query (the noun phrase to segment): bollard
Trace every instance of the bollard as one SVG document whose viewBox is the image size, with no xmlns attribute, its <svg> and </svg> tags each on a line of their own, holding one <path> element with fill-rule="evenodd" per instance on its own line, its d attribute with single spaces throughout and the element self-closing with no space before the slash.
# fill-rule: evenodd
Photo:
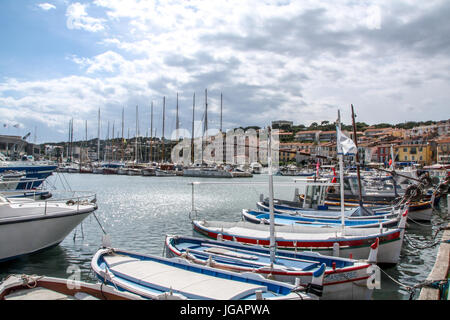
<svg viewBox="0 0 450 320">
<path fill-rule="evenodd" d="M 339 243 L 335 242 L 334 244 L 333 242 L 333 256 L 334 256 L 338 257 L 339 255 Z"/>
</svg>

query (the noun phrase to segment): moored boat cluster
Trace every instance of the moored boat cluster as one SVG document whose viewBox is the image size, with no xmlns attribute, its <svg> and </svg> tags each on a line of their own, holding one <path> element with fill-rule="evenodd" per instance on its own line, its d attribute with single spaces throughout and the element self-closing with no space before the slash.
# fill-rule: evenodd
<svg viewBox="0 0 450 320">
<path fill-rule="evenodd" d="M 210 300 L 305 300 L 328 299 L 363 300 L 371 299 L 374 290 L 380 286 L 379 277 L 380 268 L 398 263 L 408 223 L 431 221 L 434 206 L 441 196 L 448 194 L 449 176 L 435 184 L 427 175 L 412 179 L 417 182 L 399 190 L 394 181 L 394 191 L 388 187 L 377 193 L 370 189 L 372 185 L 363 179 L 357 179 L 360 198 L 351 198 L 354 177 L 350 174 L 345 175 L 341 166 L 338 176 L 318 176 L 295 179 L 295 185 L 304 184 L 304 193 L 300 194 L 295 188 L 293 200 L 274 199 L 272 169 L 268 173 L 269 197 L 261 195 L 255 209 L 242 209 L 242 221 L 213 221 L 205 219 L 192 219 L 192 227 L 198 237 L 191 237 L 167 234 L 164 243 L 165 256 L 151 255 L 112 247 L 106 232 L 102 246 L 91 258 L 91 268 L 99 280 L 98 285 L 42 276 L 12 275 L 0 282 L 0 299 L 105 299 Z M 42 183 L 29 190 L 24 182 L 30 182 L 31 167 L 10 166 L 11 171 L 5 175 L 8 188 L 12 187 L 13 178 L 19 179 L 13 196 L 5 187 L 0 198 L 0 262 L 42 250 L 58 244 L 89 215 L 94 215 L 99 205 L 95 194 L 77 195 L 62 199 L 27 197 L 27 192 L 35 191 Z M 56 170 L 56 166 L 42 166 L 40 180 L 44 180 Z"/>
</svg>

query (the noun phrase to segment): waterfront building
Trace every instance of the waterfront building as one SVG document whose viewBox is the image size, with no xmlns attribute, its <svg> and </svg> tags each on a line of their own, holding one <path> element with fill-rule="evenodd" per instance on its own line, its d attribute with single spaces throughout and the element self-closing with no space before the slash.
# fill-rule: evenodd
<svg viewBox="0 0 450 320">
<path fill-rule="evenodd" d="M 295 139 L 296 141 L 305 142 L 310 142 L 319 141 L 319 135 L 321 131 L 319 130 L 309 130 L 307 131 L 300 131 L 295 134 Z"/>
<path fill-rule="evenodd" d="M 272 129 L 276 129 L 291 130 L 293 125 L 293 121 L 279 120 L 275 121 L 272 121 Z"/>
<path fill-rule="evenodd" d="M 435 157 L 435 153 L 433 149 L 433 146 L 430 142 L 425 144 L 405 144 L 394 146 L 394 151 L 397 156 L 398 161 L 405 162 L 413 162 L 424 165 L 431 165 L 434 161 Z"/>
</svg>

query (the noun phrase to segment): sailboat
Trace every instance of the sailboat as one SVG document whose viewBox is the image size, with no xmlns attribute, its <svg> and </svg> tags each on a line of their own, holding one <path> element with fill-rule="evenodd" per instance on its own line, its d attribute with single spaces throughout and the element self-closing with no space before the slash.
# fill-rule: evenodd
<svg viewBox="0 0 450 320">
<path fill-rule="evenodd" d="M 183 169 L 183 176 L 191 177 L 212 178 L 233 178 L 234 176 L 231 170 L 227 170 L 221 166 L 217 165 L 206 164 L 203 157 L 205 141 L 204 135 L 206 134 L 206 142 L 208 139 L 207 133 L 208 129 L 208 110 L 207 93 L 207 89 L 205 89 L 205 109 L 203 130 L 202 137 L 201 154 L 201 158 L 199 161 L 195 161 L 194 157 L 192 155 L 192 165 L 189 167 Z M 195 95 L 194 93 L 193 108 L 192 131 L 194 131 L 195 99 Z M 191 147 L 193 153 L 194 143 L 194 132 L 192 133 L 192 140 Z"/>
<path fill-rule="evenodd" d="M 161 162 L 155 170 L 155 175 L 159 177 L 171 177 L 176 176 L 176 173 L 174 169 L 174 165 L 170 163 L 166 163 L 165 160 L 166 159 L 165 154 L 165 101 L 165 97 L 163 97 L 163 111 L 162 116 L 163 114 L 162 123 L 162 139 L 161 137 L 162 147 Z"/>
</svg>

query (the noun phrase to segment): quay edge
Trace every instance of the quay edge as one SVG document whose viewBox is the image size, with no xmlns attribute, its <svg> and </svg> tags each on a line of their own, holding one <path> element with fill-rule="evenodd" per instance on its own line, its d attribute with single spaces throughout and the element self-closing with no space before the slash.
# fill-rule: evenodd
<svg viewBox="0 0 450 320">
<path fill-rule="evenodd" d="M 433 280 L 438 280 L 449 279 L 450 263 L 450 243 L 448 242 L 450 239 L 450 223 L 448 223 L 446 228 L 442 236 L 442 241 L 439 248 L 435 263 L 432 270 L 428 276 L 426 280 L 428 281 Z M 441 300 L 441 294 L 440 289 L 437 289 L 429 287 L 424 287 L 421 291 L 418 300 Z M 447 196 L 449 199 L 450 197 L 448 194 Z"/>
</svg>

